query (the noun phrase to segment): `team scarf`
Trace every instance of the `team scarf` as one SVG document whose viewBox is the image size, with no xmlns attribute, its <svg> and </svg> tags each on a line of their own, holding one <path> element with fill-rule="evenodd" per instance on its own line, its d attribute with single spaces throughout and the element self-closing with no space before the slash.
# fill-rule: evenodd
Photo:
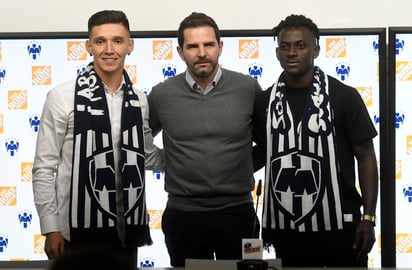
<svg viewBox="0 0 412 270">
<path fill-rule="evenodd" d="M 283 230 L 305 232 L 317 232 L 339 230 L 343 228 L 343 223 L 340 194 L 340 190 L 338 182 L 338 165 L 336 157 L 333 120 L 333 112 L 329 92 L 327 75 L 316 66 L 314 75 L 303 112 L 301 122 L 296 125 L 287 99 L 285 77 L 283 72 L 273 88 L 270 96 L 266 129 L 268 150 L 267 155 L 265 194 L 265 203 L 263 211 L 263 224 L 262 237 L 267 239 L 272 232 Z"/>
<path fill-rule="evenodd" d="M 104 235 L 117 234 L 119 223 L 123 223 L 124 239 L 123 244 L 128 247 L 134 247 L 152 244 L 149 228 L 149 217 L 147 213 L 145 198 L 144 171 L 144 146 L 142 114 L 139 99 L 133 89 L 130 79 L 124 70 L 123 74 L 125 83 L 121 119 L 121 140 L 119 168 L 121 177 L 121 190 L 117 192 L 122 194 L 124 211 L 118 218 L 116 204 L 116 184 L 114 155 L 109 114 L 103 83 L 96 73 L 92 62 L 87 67 L 84 73 L 80 74 L 76 80 L 74 104 L 74 127 L 73 164 L 71 184 L 70 215 L 71 241 L 75 242 L 83 239 L 93 238 L 93 234 Z"/>
</svg>

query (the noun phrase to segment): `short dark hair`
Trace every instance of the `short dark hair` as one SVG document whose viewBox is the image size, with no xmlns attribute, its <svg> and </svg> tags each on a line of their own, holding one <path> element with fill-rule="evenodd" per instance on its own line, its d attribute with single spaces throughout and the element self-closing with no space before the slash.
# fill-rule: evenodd
<svg viewBox="0 0 412 270">
<path fill-rule="evenodd" d="M 177 35 L 178 39 L 178 43 L 180 47 L 183 47 L 184 40 L 184 36 L 183 34 L 184 30 L 188 28 L 192 28 L 204 26 L 209 26 L 213 28 L 214 30 L 217 41 L 220 42 L 221 34 L 217 24 L 216 23 L 212 18 L 203 13 L 193 12 L 190 15 L 183 19 L 179 26 Z"/>
<path fill-rule="evenodd" d="M 316 39 L 317 43 L 319 43 L 320 34 L 317 26 L 311 19 L 306 17 L 303 15 L 297 15 L 293 14 L 288 16 L 283 20 L 274 28 L 273 27 L 274 41 L 278 37 L 280 32 L 285 28 L 292 27 L 305 27 L 313 34 Z"/>
<path fill-rule="evenodd" d="M 103 10 L 94 14 L 89 18 L 88 23 L 88 34 L 90 35 L 91 32 L 93 27 L 105 24 L 112 23 L 118 23 L 124 25 L 130 35 L 130 28 L 128 19 L 126 15 L 123 11 L 115 10 Z"/>
</svg>

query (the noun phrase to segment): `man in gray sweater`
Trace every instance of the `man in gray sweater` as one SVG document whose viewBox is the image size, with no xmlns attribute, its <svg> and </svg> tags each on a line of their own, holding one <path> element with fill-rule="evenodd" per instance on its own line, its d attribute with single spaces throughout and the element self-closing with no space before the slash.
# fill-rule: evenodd
<svg viewBox="0 0 412 270">
<path fill-rule="evenodd" d="M 242 238 L 250 238 L 258 235 L 258 225 L 251 192 L 254 188 L 252 150 L 252 119 L 255 96 L 262 90 L 256 80 L 246 75 L 221 68 L 218 62 L 223 47 L 218 26 L 213 19 L 204 14 L 194 12 L 182 21 L 178 30 L 178 53 L 187 66 L 187 71 L 154 86 L 148 98 L 150 111 L 150 124 L 155 135 L 162 130 L 166 160 L 165 177 L 165 189 L 168 194 L 167 205 L 162 218 L 162 227 L 172 266 L 177 267 L 185 266 L 185 258 L 208 259 L 242 259 Z"/>
</svg>

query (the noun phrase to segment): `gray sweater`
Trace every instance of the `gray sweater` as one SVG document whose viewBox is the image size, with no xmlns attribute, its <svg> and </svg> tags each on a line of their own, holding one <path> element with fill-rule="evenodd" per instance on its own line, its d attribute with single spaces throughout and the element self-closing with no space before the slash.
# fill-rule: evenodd
<svg viewBox="0 0 412 270">
<path fill-rule="evenodd" d="M 183 73 L 169 79 L 153 87 L 149 96 L 150 124 L 155 134 L 162 130 L 166 161 L 165 174 L 165 189 L 169 195 L 167 204 L 170 208 L 186 211 L 208 211 L 226 208 L 252 202 L 251 192 L 254 187 L 252 153 L 252 116 L 255 97 L 261 88 L 256 80 L 243 74 L 227 70 L 222 70 L 222 76 L 212 91 L 205 95 L 196 92 L 188 84 Z"/>
</svg>

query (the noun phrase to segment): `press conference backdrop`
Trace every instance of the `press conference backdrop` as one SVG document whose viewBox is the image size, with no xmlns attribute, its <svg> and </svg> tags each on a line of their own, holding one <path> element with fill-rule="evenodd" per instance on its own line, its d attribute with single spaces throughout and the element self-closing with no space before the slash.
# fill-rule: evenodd
<svg viewBox="0 0 412 270">
<path fill-rule="evenodd" d="M 389 30 L 389 78 L 390 99 L 393 99 L 395 106 L 395 141 L 396 146 L 395 179 L 394 188 L 396 195 L 396 255 L 397 266 L 411 266 L 412 262 L 412 222 L 410 215 L 412 208 L 412 127 L 408 119 L 411 115 L 412 85 L 412 27 L 390 27 Z"/>
<path fill-rule="evenodd" d="M 36 138 L 43 104 L 48 91 L 55 86 L 77 76 L 92 59 L 85 50 L 86 33 L 30 33 L 12 34 L 2 33 L 0 39 L 0 140 L 3 144 L 0 149 L 0 260 L 42 260 L 47 258 L 44 252 L 44 237 L 40 234 L 39 221 L 33 202 L 31 175 Z M 320 40 L 321 52 L 315 63 L 331 75 L 356 88 L 362 97 L 378 130 L 379 130 L 379 94 L 382 87 L 382 53 L 379 49 L 380 43 L 385 44 L 385 29 L 324 29 Z M 281 71 L 275 53 L 275 44 L 269 30 L 223 31 L 224 48 L 220 61 L 222 67 L 239 71 L 257 79 L 263 88 L 267 88 L 274 83 Z M 185 70 L 185 65 L 176 52 L 177 40 L 174 36 L 174 32 L 158 32 L 152 33 L 134 32 L 135 49 L 126 61 L 126 69 L 135 86 L 148 94 L 152 86 Z M 158 172 L 146 171 L 147 204 L 150 215 L 150 226 L 154 245 L 147 247 L 139 248 L 138 267 L 166 267 L 170 266 L 161 228 L 161 219 L 168 195 L 164 191 L 164 175 Z M 380 243 L 380 223 L 378 218 L 376 229 L 378 240 L 370 254 L 369 266 L 378 268 L 381 264 Z M 400 203 L 400 212 L 410 211 L 410 202 Z M 380 148 L 379 137 L 374 140 L 378 158 Z M 262 169 L 255 174 L 256 180 L 265 178 Z M 273 250 L 264 254 L 265 258 L 276 258 Z M 156 136 L 155 143 L 162 147 L 161 136 Z M 405 237 L 411 239 L 412 232 L 405 229 Z M 258 202 L 254 202 L 259 204 L 258 211 L 260 217 L 262 198 Z M 398 195 L 400 201 L 405 199 L 403 195 Z M 379 219 L 380 210 L 378 205 L 377 215 Z"/>
</svg>

